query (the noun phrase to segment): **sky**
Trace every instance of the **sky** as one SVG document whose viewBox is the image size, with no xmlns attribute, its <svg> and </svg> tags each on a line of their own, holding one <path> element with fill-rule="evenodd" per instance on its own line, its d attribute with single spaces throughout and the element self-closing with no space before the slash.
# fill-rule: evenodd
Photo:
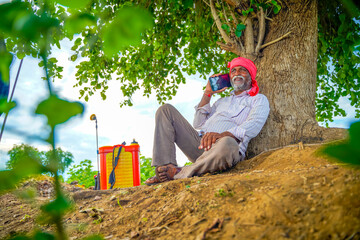
<svg viewBox="0 0 360 240">
<path fill-rule="evenodd" d="M 61 50 L 54 48 L 52 56 L 56 57 L 59 65 L 64 67 L 63 79 L 57 79 L 52 83 L 59 96 L 71 101 L 79 101 L 84 104 L 85 110 L 82 116 L 73 117 L 66 123 L 61 125 L 58 130 L 57 146 L 74 154 L 75 164 L 85 159 L 92 160 L 93 166 L 97 167 L 96 158 L 96 137 L 95 122 L 90 120 L 90 114 L 96 114 L 98 122 L 99 146 L 111 146 L 125 142 L 129 145 L 134 139 L 139 143 L 141 155 L 152 158 L 153 133 L 155 124 L 154 119 L 156 110 L 160 106 L 157 102 L 155 95 L 151 95 L 150 98 L 143 97 L 141 91 L 137 92 L 132 98 L 134 106 L 130 107 L 119 107 L 122 97 L 119 81 L 114 80 L 109 82 L 106 101 L 102 100 L 99 93 L 91 96 L 87 102 L 79 98 L 79 88 L 72 88 L 75 83 L 76 64 L 68 60 L 73 53 L 70 49 L 72 45 L 71 41 L 63 40 L 61 46 Z M 26 137 L 28 135 L 46 136 L 48 129 L 46 125 L 46 118 L 33 114 L 38 103 L 47 97 L 47 91 L 46 82 L 40 78 L 44 76 L 44 70 L 38 66 L 39 60 L 29 57 L 25 57 L 20 73 L 13 100 L 17 101 L 17 107 L 11 111 L 8 117 L 3 138 L 0 144 L 0 169 L 5 168 L 5 163 L 9 158 L 6 153 L 16 144 L 26 143 L 36 147 L 41 151 L 49 150 L 49 146 L 38 140 Z M 206 81 L 197 77 L 187 77 L 187 85 L 181 85 L 176 96 L 168 102 L 176 107 L 191 124 L 193 120 L 194 107 L 200 100 Z M 17 58 L 11 67 L 10 90 L 12 90 L 20 62 Z M 179 150 L 177 153 L 179 165 L 184 165 L 187 159 Z M 0 121 L 3 122 L 4 116 L 0 116 Z"/>
<path fill-rule="evenodd" d="M 90 114 L 96 114 L 98 121 L 99 147 L 117 145 L 124 141 L 129 145 L 134 139 L 139 143 L 141 156 L 152 157 L 152 151 L 155 113 L 159 105 L 154 94 L 149 98 L 143 97 L 140 90 L 132 98 L 134 106 L 130 107 L 119 107 L 122 97 L 120 89 L 120 82 L 115 80 L 109 82 L 109 88 L 106 94 L 107 98 L 104 102 L 98 93 L 90 97 L 88 103 L 79 98 L 79 88 L 74 88 L 76 68 L 75 67 L 79 60 L 74 63 L 69 60 L 72 53 L 70 49 L 72 45 L 71 41 L 65 40 L 61 44 L 61 49 L 54 49 L 52 56 L 56 57 L 59 65 L 64 67 L 63 79 L 57 79 L 53 82 L 53 86 L 61 97 L 71 101 L 81 101 L 85 107 L 84 115 L 73 118 L 58 128 L 56 140 L 57 146 L 72 153 L 76 164 L 85 159 L 91 160 L 96 171 L 97 167 L 96 140 L 95 122 L 90 120 Z M 44 70 L 38 66 L 39 60 L 29 57 L 25 57 L 14 94 L 14 99 L 17 103 L 17 107 L 10 112 L 7 121 L 4 134 L 0 144 L 0 169 L 4 169 L 9 157 L 6 153 L 16 144 L 27 143 L 37 148 L 41 151 L 49 150 L 49 146 L 43 142 L 27 137 L 28 135 L 46 136 L 49 130 L 46 125 L 46 118 L 33 114 L 38 103 L 47 98 L 46 82 L 40 78 L 44 76 Z M 206 81 L 198 76 L 188 76 L 185 84 L 180 85 L 176 96 L 168 102 L 176 107 L 191 124 L 195 111 L 194 106 L 200 101 Z M 348 128 L 354 120 L 355 112 L 347 100 L 341 99 L 339 104 L 349 112 L 346 118 L 336 117 L 329 127 L 337 127 Z M 12 89 L 20 61 L 16 59 L 11 68 L 10 79 Z M 177 149 L 177 160 L 180 167 L 189 160 Z M 0 116 L 1 125 L 5 116 Z M 213 97 L 212 102 L 217 99 Z"/>
</svg>

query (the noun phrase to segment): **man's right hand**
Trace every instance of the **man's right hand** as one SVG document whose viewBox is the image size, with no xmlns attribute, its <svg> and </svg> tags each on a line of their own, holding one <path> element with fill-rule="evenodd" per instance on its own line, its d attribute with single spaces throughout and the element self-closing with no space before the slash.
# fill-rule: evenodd
<svg viewBox="0 0 360 240">
<path fill-rule="evenodd" d="M 198 103 L 198 107 L 202 107 L 210 102 L 211 97 L 213 94 L 222 92 L 226 90 L 228 88 L 226 87 L 225 87 L 222 89 L 215 91 L 214 92 L 211 88 L 210 81 L 208 80 L 205 90 L 205 93 L 204 91 L 203 96 L 199 104 Z M 222 74 L 215 74 L 210 77 L 212 77 L 217 76 Z"/>
<path fill-rule="evenodd" d="M 226 90 L 228 88 L 226 87 L 225 87 L 219 90 L 215 91 L 212 90 L 210 83 L 210 81 L 208 80 L 205 90 L 204 94 L 209 95 L 207 94 L 213 95 L 213 94 L 222 92 Z M 213 77 L 218 76 L 223 74 L 219 73 L 217 74 L 215 74 L 209 77 Z"/>
</svg>

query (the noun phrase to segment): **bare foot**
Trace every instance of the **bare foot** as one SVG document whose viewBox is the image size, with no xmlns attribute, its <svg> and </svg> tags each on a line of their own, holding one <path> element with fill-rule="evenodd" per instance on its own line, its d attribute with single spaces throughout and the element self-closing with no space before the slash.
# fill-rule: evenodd
<svg viewBox="0 0 360 240">
<path fill-rule="evenodd" d="M 174 180 L 174 176 L 179 172 L 181 171 L 181 168 L 179 167 L 177 167 L 172 164 L 167 164 L 169 165 L 161 166 L 157 167 L 155 171 L 156 173 L 157 178 L 162 182 L 173 180 Z"/>
</svg>

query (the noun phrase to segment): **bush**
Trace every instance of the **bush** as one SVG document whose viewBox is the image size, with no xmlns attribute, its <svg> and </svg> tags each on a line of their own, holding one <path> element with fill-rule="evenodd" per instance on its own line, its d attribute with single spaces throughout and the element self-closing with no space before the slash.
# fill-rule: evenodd
<svg viewBox="0 0 360 240">
<path fill-rule="evenodd" d="M 92 161 L 86 159 L 82 161 L 79 164 L 69 168 L 69 172 L 68 173 L 70 176 L 67 181 L 67 183 L 70 183 L 74 181 L 78 181 L 79 185 L 83 185 L 87 188 L 95 185 L 94 175 L 96 175 L 97 171 L 92 170 Z"/>
<path fill-rule="evenodd" d="M 141 181 L 142 186 L 146 180 L 151 177 L 155 175 L 155 167 L 153 167 L 151 166 L 152 158 L 146 158 L 145 156 L 141 156 L 140 159 L 140 163 Z"/>
</svg>

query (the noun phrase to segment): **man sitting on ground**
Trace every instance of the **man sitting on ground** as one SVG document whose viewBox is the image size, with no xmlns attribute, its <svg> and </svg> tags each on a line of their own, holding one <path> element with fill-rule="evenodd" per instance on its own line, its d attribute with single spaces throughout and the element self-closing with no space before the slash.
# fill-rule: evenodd
<svg viewBox="0 0 360 240">
<path fill-rule="evenodd" d="M 174 107 L 168 104 L 164 104 L 157 110 L 155 120 L 156 124 L 155 128 L 152 166 L 156 166 L 156 176 L 147 179 L 145 183 L 151 185 L 171 180 L 196 176 L 228 169 L 234 166 L 240 161 L 244 159 L 247 146 L 250 140 L 258 134 L 264 125 L 269 113 L 269 103 L 265 95 L 258 94 L 259 90 L 256 80 L 255 80 L 257 69 L 254 63 L 248 59 L 239 57 L 232 60 L 228 65 L 230 69 L 230 78 L 231 84 L 234 89 L 230 96 L 218 99 L 211 107 L 210 104 L 212 94 L 224 91 L 226 88 L 213 92 L 208 80 L 205 91 L 199 104 L 195 107 L 196 111 L 193 124 L 194 129 Z M 175 142 L 193 164 L 182 168 L 177 167 Z M 200 130 L 201 135 L 195 129 Z"/>
</svg>

